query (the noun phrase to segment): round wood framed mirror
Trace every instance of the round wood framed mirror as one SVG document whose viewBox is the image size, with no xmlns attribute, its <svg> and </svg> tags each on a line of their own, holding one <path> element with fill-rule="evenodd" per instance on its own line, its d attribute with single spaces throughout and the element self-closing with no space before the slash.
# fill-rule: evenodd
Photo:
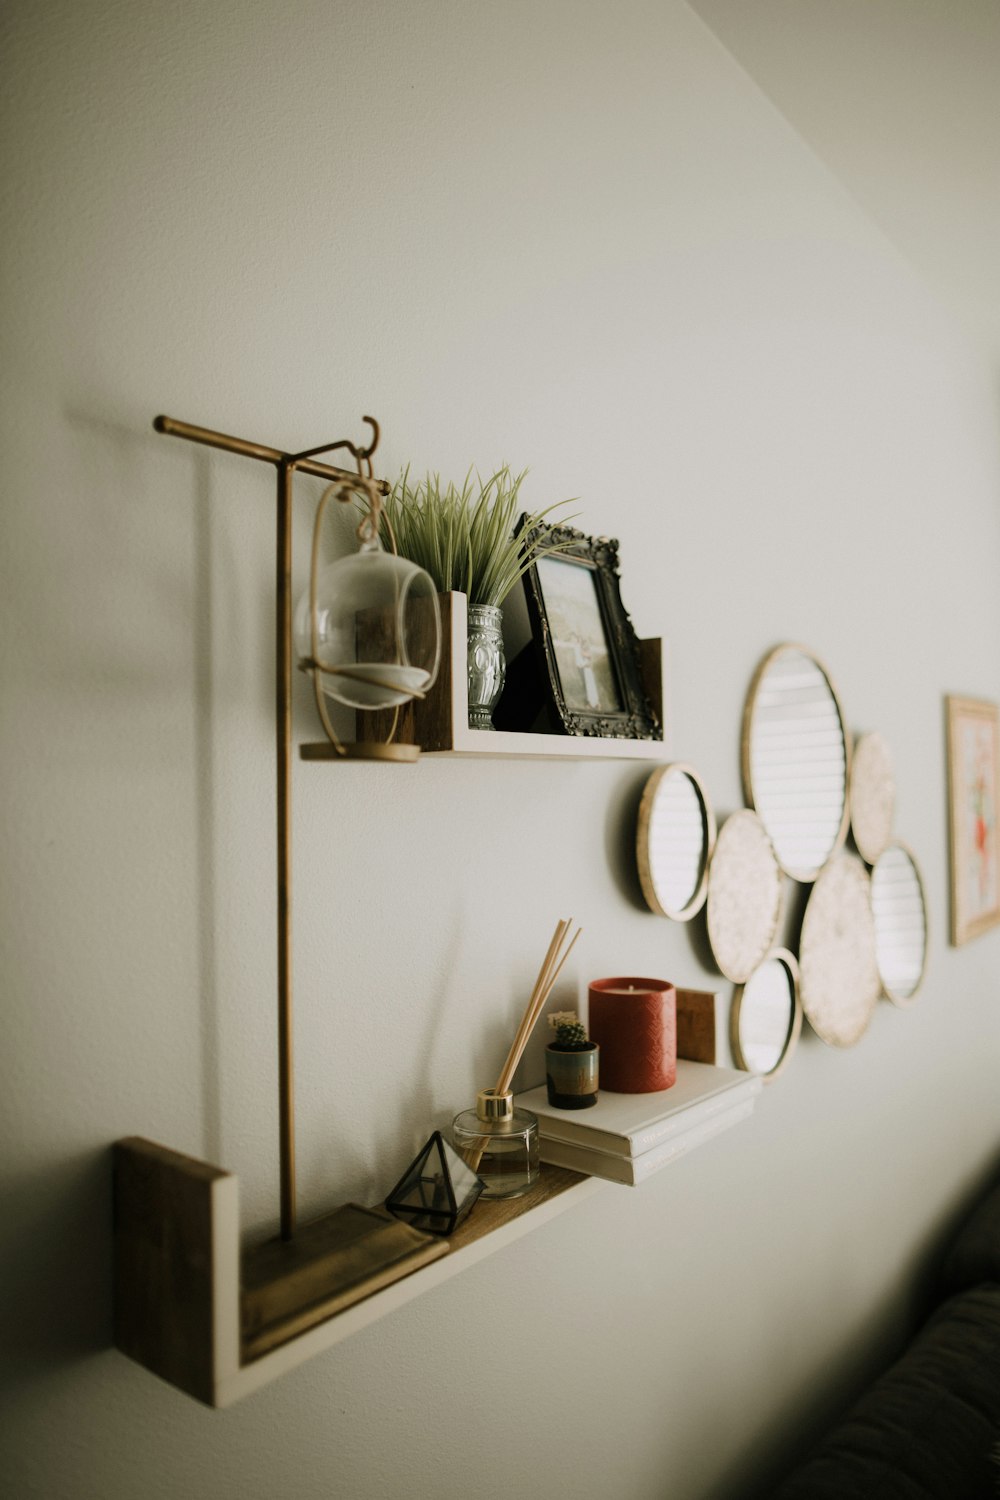
<svg viewBox="0 0 1000 1500">
<path fill-rule="evenodd" d="M 896 839 L 878 857 L 871 873 L 871 898 L 875 930 L 876 958 L 883 991 L 887 998 L 901 1006 L 908 1005 L 916 996 L 926 971 L 928 952 L 928 927 L 924 887 L 914 856 L 906 845 Z"/>
<path fill-rule="evenodd" d="M 731 1047 L 737 1066 L 771 1082 L 787 1065 L 801 1035 L 802 1009 L 799 994 L 799 967 L 794 955 L 785 948 L 774 948 L 744 984 L 736 988 L 730 1015 Z"/>
<path fill-rule="evenodd" d="M 769 834 L 781 869 L 797 881 L 813 882 L 844 841 L 848 824 L 847 786 L 850 755 L 850 740 L 836 691 L 825 668 L 810 651 L 796 644 L 782 644 L 766 656 L 754 673 L 744 709 L 741 752 L 744 793 Z"/>
<path fill-rule="evenodd" d="M 705 787 L 693 767 L 679 762 L 657 768 L 646 782 L 639 809 L 636 837 L 637 866 L 644 897 L 652 911 L 678 921 L 688 921 L 703 907 L 707 893 L 707 871 L 716 840 L 716 821 Z"/>
</svg>

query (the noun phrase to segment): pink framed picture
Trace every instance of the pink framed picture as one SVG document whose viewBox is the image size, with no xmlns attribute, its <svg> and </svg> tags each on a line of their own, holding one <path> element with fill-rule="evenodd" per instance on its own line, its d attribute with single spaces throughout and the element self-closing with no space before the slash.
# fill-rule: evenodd
<svg viewBox="0 0 1000 1500">
<path fill-rule="evenodd" d="M 982 700 L 950 696 L 946 697 L 948 766 L 950 853 L 951 943 L 957 946 L 1000 923 L 1000 850 L 998 846 L 997 812 L 1000 789 L 1000 711 L 996 705 Z"/>
</svg>

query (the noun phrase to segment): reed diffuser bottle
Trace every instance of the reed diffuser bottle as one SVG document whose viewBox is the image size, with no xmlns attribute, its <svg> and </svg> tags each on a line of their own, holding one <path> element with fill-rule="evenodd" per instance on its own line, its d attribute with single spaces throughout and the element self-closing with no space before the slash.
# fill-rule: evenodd
<svg viewBox="0 0 1000 1500">
<path fill-rule="evenodd" d="M 478 1091 L 475 1108 L 461 1112 L 454 1119 L 452 1129 L 455 1148 L 484 1184 L 482 1195 L 483 1199 L 501 1199 L 518 1197 L 529 1191 L 539 1177 L 538 1119 L 528 1111 L 514 1107 L 512 1093 L 489 1089 Z"/>
<path fill-rule="evenodd" d="M 496 1199 L 517 1197 L 527 1193 L 539 1177 L 538 1120 L 531 1112 L 514 1108 L 511 1084 L 523 1051 L 560 972 L 580 934 L 580 928 L 567 944 L 571 920 L 561 920 L 557 925 L 520 1024 L 495 1088 L 478 1091 L 475 1110 L 466 1110 L 454 1117 L 452 1129 L 455 1148 L 484 1184 L 482 1197 Z"/>
</svg>

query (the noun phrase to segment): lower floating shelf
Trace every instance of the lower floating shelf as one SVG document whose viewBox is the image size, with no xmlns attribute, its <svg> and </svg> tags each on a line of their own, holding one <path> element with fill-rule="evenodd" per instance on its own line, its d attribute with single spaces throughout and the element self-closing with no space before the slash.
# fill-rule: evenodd
<svg viewBox="0 0 1000 1500">
<path fill-rule="evenodd" d="M 350 1205 L 301 1229 L 291 1241 L 264 1244 L 241 1255 L 237 1176 L 136 1136 L 114 1145 L 115 1347 L 184 1392 L 215 1408 L 231 1405 L 598 1192 L 620 1190 L 593 1173 L 603 1169 L 586 1148 L 570 1163 L 543 1162 L 537 1185 L 521 1198 L 480 1202 L 445 1244 L 417 1233 L 382 1212 Z M 634 1181 L 744 1119 L 753 1107 L 761 1079 L 719 1067 L 724 1027 L 717 993 L 679 989 L 676 1029 L 680 1085 L 674 1103 L 686 1119 L 661 1149 L 647 1151 L 642 1172 L 618 1181 Z M 542 1157 L 559 1150 L 541 1131 Z"/>
<path fill-rule="evenodd" d="M 287 1337 L 254 1358 L 259 1341 L 241 1334 L 241 1284 L 258 1252 L 250 1252 L 241 1268 L 237 1176 L 138 1137 L 115 1144 L 115 1344 L 121 1351 L 183 1391 L 214 1407 L 227 1407 L 541 1225 L 606 1185 L 574 1171 L 544 1165 L 537 1185 L 521 1199 L 481 1203 L 447 1243 L 447 1252 L 387 1285 L 302 1332 L 295 1316 L 289 1318 Z"/>
</svg>

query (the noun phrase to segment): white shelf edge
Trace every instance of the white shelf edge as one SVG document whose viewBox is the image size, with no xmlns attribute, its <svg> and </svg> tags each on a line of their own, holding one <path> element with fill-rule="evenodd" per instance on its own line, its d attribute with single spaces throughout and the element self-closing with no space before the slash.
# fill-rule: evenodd
<svg viewBox="0 0 1000 1500">
<path fill-rule="evenodd" d="M 579 761 L 588 759 L 649 761 L 667 759 L 667 753 L 664 741 L 606 739 L 594 737 L 536 734 L 524 732 L 468 730 L 458 732 L 455 746 L 446 750 L 421 750 L 421 757 L 430 759 L 483 758 L 551 759 L 569 761 Z"/>
</svg>

